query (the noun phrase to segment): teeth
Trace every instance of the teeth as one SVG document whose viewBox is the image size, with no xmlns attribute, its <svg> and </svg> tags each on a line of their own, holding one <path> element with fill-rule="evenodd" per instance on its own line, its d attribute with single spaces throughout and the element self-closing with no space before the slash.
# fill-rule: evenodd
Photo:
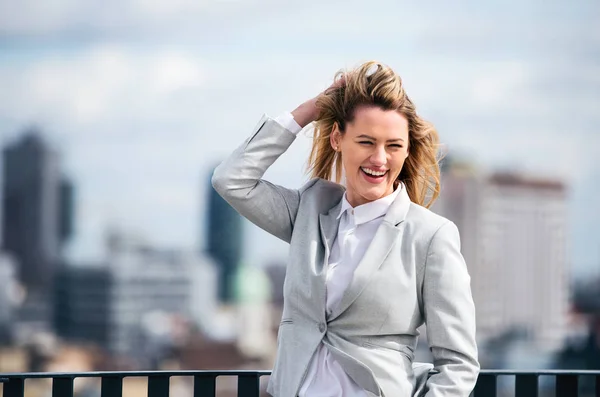
<svg viewBox="0 0 600 397">
<path fill-rule="evenodd" d="M 366 173 L 370 175 L 377 176 L 383 176 L 386 172 L 387 171 L 378 172 L 365 168 L 361 167 L 362 170 Z"/>
</svg>

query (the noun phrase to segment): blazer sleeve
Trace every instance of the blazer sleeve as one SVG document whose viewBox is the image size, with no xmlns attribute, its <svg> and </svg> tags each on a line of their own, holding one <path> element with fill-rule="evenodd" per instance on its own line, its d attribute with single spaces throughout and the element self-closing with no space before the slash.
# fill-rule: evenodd
<svg viewBox="0 0 600 397">
<path fill-rule="evenodd" d="M 476 329 L 475 316 L 475 308 L 471 293 L 470 280 L 466 265 L 460 250 L 460 240 L 458 230 L 454 223 L 448 221 L 440 227 L 434 235 L 429 246 L 426 260 L 423 287 L 424 316 L 427 329 L 428 342 L 434 359 L 434 373 L 428 380 L 426 397 L 468 397 L 474 388 L 479 372 L 478 354 L 475 336 Z"/>
<path fill-rule="evenodd" d="M 264 114 L 252 135 L 215 169 L 212 178 L 212 186 L 225 200 L 243 216 L 267 232 L 289 243 L 291 238 L 293 228 L 299 205 L 301 190 L 288 189 L 261 179 L 266 171 L 287 149 L 295 141 L 296 135 L 286 129 L 274 120 Z"/>
</svg>

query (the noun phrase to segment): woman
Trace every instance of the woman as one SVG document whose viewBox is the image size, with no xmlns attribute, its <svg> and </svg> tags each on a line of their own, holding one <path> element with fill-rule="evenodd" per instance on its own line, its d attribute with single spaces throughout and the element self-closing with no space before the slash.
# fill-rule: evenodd
<svg viewBox="0 0 600 397">
<path fill-rule="evenodd" d="M 277 397 L 386 396 L 468 397 L 473 388 L 479 371 L 475 338 L 475 312 L 470 289 L 470 278 L 460 250 L 459 236 L 456 225 L 424 208 L 431 204 L 439 193 L 439 169 L 437 163 L 437 132 L 417 115 L 413 104 L 406 95 L 400 78 L 389 67 L 369 61 L 354 70 L 339 74 L 333 85 L 323 93 L 276 119 L 263 116 L 253 134 L 214 171 L 213 186 L 238 212 L 263 229 L 290 244 L 290 255 L 284 287 L 284 308 L 278 335 L 277 359 L 269 382 L 268 392 Z M 298 190 L 281 187 L 261 179 L 264 173 L 293 142 L 300 128 L 316 121 L 310 164 L 313 178 Z M 424 323 L 427 327 L 428 340 L 434 359 L 434 365 L 412 363 L 419 333 L 416 329 Z"/>
</svg>

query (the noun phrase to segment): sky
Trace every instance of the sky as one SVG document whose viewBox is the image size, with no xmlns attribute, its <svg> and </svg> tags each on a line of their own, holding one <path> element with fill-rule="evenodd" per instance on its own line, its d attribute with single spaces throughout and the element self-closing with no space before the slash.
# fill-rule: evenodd
<svg viewBox="0 0 600 397">
<path fill-rule="evenodd" d="M 336 71 L 374 59 L 392 66 L 402 77 L 408 93 L 422 116 L 435 124 L 449 153 L 469 157 L 484 170 L 514 170 L 562 180 L 568 185 L 569 257 L 575 275 L 600 271 L 600 234 L 594 229 L 600 222 L 600 155 L 600 3 L 594 0 L 560 1 L 441 1 L 405 2 L 394 0 L 281 2 L 266 0 L 109 0 L 102 2 L 75 0 L 19 1 L 0 0 L 0 144 L 12 143 L 28 126 L 38 126 L 62 155 L 64 170 L 75 181 L 77 193 L 75 236 L 69 244 L 67 254 L 76 262 L 94 261 L 103 256 L 103 233 L 112 226 L 138 233 L 159 246 L 198 249 L 205 235 L 205 205 L 211 169 L 248 136 L 263 112 L 273 116 L 292 109 L 329 85 Z M 309 133 L 303 134 L 267 173 L 265 178 L 288 187 L 300 186 L 307 178 L 305 167 L 310 144 Z M 253 226 L 247 226 L 246 262 L 259 264 L 272 258 L 285 258 L 286 246 Z"/>
</svg>

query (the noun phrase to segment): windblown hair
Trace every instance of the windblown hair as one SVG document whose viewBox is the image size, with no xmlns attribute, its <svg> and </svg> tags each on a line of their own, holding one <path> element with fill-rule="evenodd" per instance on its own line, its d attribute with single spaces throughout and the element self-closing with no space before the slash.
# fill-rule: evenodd
<svg viewBox="0 0 600 397">
<path fill-rule="evenodd" d="M 335 175 L 335 182 L 340 183 L 342 175 L 342 165 L 341 152 L 334 151 L 330 143 L 330 136 L 337 122 L 341 134 L 345 133 L 346 125 L 354 120 L 356 108 L 360 106 L 375 106 L 385 110 L 396 110 L 408 119 L 409 133 L 408 154 L 398 178 L 394 183 L 394 189 L 401 182 L 405 184 L 409 196 L 412 202 L 429 208 L 440 194 L 440 173 L 438 156 L 439 136 L 433 125 L 418 116 L 414 105 L 405 92 L 401 79 L 390 67 L 371 60 L 350 71 L 339 71 L 334 78 L 337 83 L 320 95 L 317 101 L 319 114 L 316 120 L 312 147 L 308 163 L 308 169 L 312 177 L 317 177 L 329 180 Z"/>
</svg>

